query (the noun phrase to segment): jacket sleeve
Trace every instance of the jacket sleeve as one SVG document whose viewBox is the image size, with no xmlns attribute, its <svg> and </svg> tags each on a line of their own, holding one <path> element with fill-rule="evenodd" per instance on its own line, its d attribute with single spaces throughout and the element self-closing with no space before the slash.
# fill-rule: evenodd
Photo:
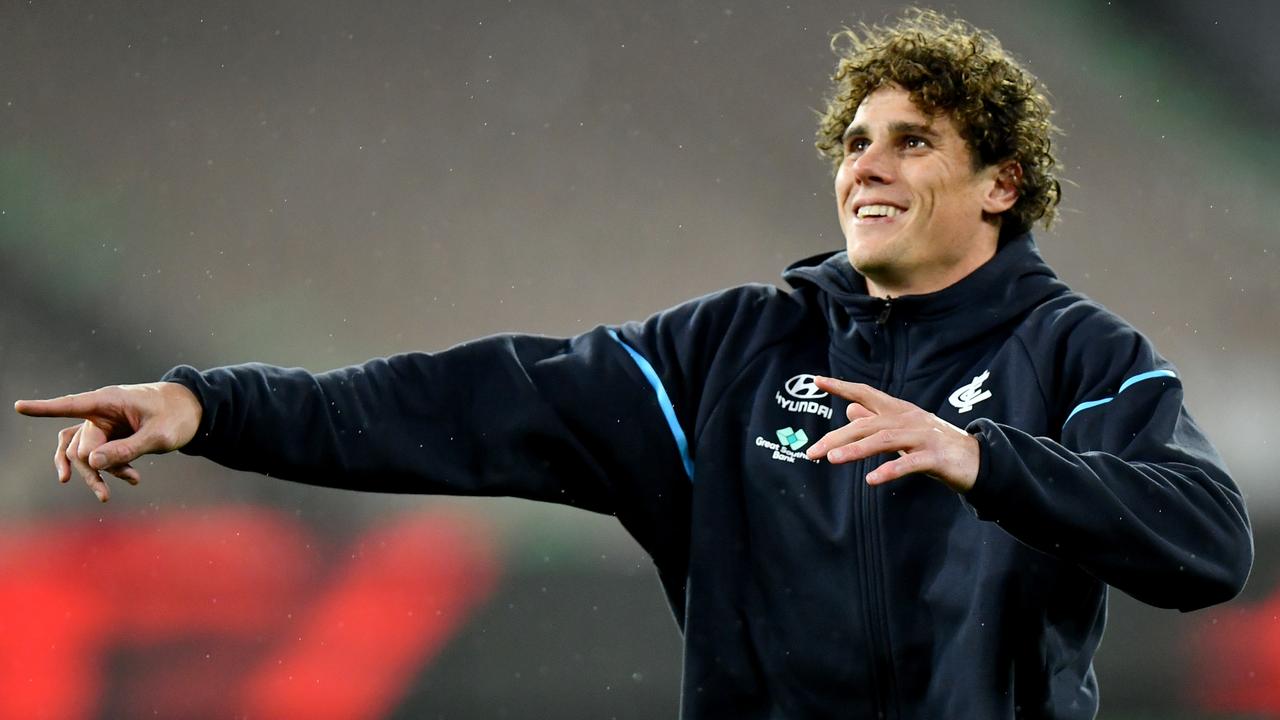
<svg viewBox="0 0 1280 720">
<path fill-rule="evenodd" d="M 186 365 L 172 369 L 162 379 L 183 384 L 198 396 L 204 411 L 195 438 L 181 452 L 204 456 L 226 466 L 315 485 L 368 491 L 513 496 L 565 504 L 616 514 L 619 489 L 643 484 L 659 492 L 662 479 L 684 476 L 684 467 L 652 388 L 608 328 L 601 327 L 570 340 L 513 334 L 484 338 L 437 353 L 405 353 L 323 373 L 251 363 L 200 372 Z"/>
<path fill-rule="evenodd" d="M 1059 438 L 1037 437 L 1012 427 L 980 418 L 966 428 L 978 437 L 981 450 L 979 477 L 965 498 L 982 519 L 993 520 L 1019 540 L 1046 553 L 1072 561 L 1101 580 L 1151 605 L 1192 610 L 1230 599 L 1242 589 L 1253 560 L 1253 543 L 1244 501 L 1220 457 L 1184 407 L 1182 384 L 1174 368 L 1156 354 L 1144 337 L 1112 315 L 1077 326 L 1065 343 L 1051 344 L 1059 386 L 1067 386 L 1057 419 L 1062 423 Z"/>
<path fill-rule="evenodd" d="M 618 328 L 602 327 L 569 339 L 524 335 L 501 335 L 477 340 L 437 353 L 406 353 L 320 374 L 254 363 L 199 371 L 186 365 L 172 369 L 162 379 L 183 384 L 198 396 L 204 411 L 195 438 L 181 452 L 204 456 L 226 466 L 310 484 L 369 491 L 512 496 L 572 505 L 604 513 L 654 513 L 687 493 L 692 473 L 691 435 L 709 375 L 722 374 L 721 364 L 733 361 L 732 328 L 750 324 L 759 296 L 777 294 L 772 288 L 748 286 L 718 293 Z"/>
</svg>

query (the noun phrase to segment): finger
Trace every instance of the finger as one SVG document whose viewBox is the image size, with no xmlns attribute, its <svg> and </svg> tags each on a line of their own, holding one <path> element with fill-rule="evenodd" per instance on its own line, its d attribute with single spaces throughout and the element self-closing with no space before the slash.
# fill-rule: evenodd
<svg viewBox="0 0 1280 720">
<path fill-rule="evenodd" d="M 827 454 L 828 461 L 836 464 L 854 461 L 883 453 L 898 452 L 910 453 L 922 447 L 926 440 L 928 430 L 893 428 L 879 431 L 861 440 L 832 449 Z"/>
<path fill-rule="evenodd" d="M 876 415 L 859 402 L 851 402 L 846 409 L 846 416 L 851 421 Z"/>
<path fill-rule="evenodd" d="M 815 376 L 815 383 L 819 388 L 844 399 L 862 404 L 868 409 L 877 414 L 896 408 L 903 402 L 892 396 L 868 385 L 861 383 L 853 383 L 823 376 Z"/>
<path fill-rule="evenodd" d="M 895 415 L 871 415 L 853 421 L 829 432 L 810 446 L 807 453 L 812 460 L 823 456 L 833 448 L 855 442 L 882 430 L 902 426 L 901 419 Z"/>
<path fill-rule="evenodd" d="M 104 470 L 116 477 L 124 480 L 135 486 L 139 484 L 140 479 L 140 475 L 138 471 L 130 465 L 126 464 L 109 467 Z"/>
<path fill-rule="evenodd" d="M 88 464 L 97 469 L 103 469 L 126 464 L 135 460 L 142 455 L 155 450 L 157 444 L 152 438 L 151 434 L 141 430 L 128 437 L 108 442 L 95 449 L 88 457 Z"/>
<path fill-rule="evenodd" d="M 77 425 L 68 440 L 66 448 L 64 451 L 64 456 L 70 469 L 74 471 L 75 455 L 78 447 L 80 431 L 83 425 Z"/>
<path fill-rule="evenodd" d="M 21 414 L 34 417 L 78 417 L 82 418 L 100 411 L 104 404 L 104 394 L 102 389 L 88 392 L 62 396 L 57 398 L 32 400 L 20 400 L 14 403 L 15 410 Z"/>
<path fill-rule="evenodd" d="M 108 502 L 110 495 L 109 488 L 98 471 L 87 464 L 87 457 L 97 438 L 88 437 L 96 432 L 100 436 L 102 431 L 87 421 L 81 424 L 68 448 L 67 455 L 73 467 L 81 476 L 89 488 L 101 502 Z"/>
<path fill-rule="evenodd" d="M 54 456 L 54 464 L 59 482 L 64 484 L 70 480 L 72 469 L 67 453 L 68 446 L 80 426 L 76 425 L 59 431 L 57 447 Z"/>
<path fill-rule="evenodd" d="M 881 485 L 908 475 L 918 473 L 927 473 L 936 469 L 935 456 L 932 452 L 925 450 L 914 452 L 909 452 L 896 459 L 884 463 L 866 476 L 866 482 L 870 485 Z"/>
</svg>

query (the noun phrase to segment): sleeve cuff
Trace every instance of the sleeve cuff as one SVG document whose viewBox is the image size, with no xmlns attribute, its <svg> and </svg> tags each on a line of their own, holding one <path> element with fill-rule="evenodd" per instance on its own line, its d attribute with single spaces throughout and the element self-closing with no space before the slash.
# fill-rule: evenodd
<svg viewBox="0 0 1280 720">
<path fill-rule="evenodd" d="M 170 382 L 182 385 L 192 392 L 200 403 L 202 409 L 200 423 L 193 438 L 178 451 L 184 455 L 201 456 L 209 440 L 216 411 L 208 400 L 210 396 L 208 382 L 198 370 L 188 365 L 181 365 L 171 369 L 159 379 L 163 382 Z"/>
<path fill-rule="evenodd" d="M 999 474 L 992 471 L 993 457 L 992 446 L 999 432 L 992 421 L 982 418 L 970 423 L 965 429 L 977 439 L 979 446 L 979 468 L 973 487 L 967 492 L 960 496 L 964 504 L 981 519 L 991 521 L 999 521 L 1001 514 L 1000 502 L 1002 495 L 998 487 L 1000 479 Z"/>
</svg>

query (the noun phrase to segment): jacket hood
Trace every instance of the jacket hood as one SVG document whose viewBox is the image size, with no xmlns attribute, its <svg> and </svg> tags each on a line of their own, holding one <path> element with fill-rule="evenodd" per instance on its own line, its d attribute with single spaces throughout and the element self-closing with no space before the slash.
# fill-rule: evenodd
<svg viewBox="0 0 1280 720">
<path fill-rule="evenodd" d="M 782 277 L 797 290 L 814 292 L 827 317 L 833 342 L 843 346 L 866 345 L 865 350 L 873 350 L 878 336 L 888 323 L 905 325 L 912 337 L 911 346 L 917 368 L 952 352 L 980 336 L 1017 319 L 1051 295 L 1069 292 L 1040 255 L 1029 232 L 1001 243 L 992 259 L 958 282 L 936 292 L 883 299 L 868 295 L 866 281 L 851 265 L 846 252 L 824 253 L 795 263 L 785 270 Z"/>
</svg>

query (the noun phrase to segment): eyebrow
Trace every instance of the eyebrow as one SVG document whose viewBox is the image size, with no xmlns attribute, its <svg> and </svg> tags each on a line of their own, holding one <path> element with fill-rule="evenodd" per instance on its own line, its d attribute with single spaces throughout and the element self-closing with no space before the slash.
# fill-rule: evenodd
<svg viewBox="0 0 1280 720">
<path fill-rule="evenodd" d="M 896 121 L 889 124 L 888 128 L 891 134 L 898 135 L 906 134 L 919 135 L 934 140 L 941 138 L 939 133 L 932 129 L 932 125 L 903 121 Z M 848 126 L 842 137 L 842 143 L 853 137 L 869 135 L 869 130 L 866 125 L 860 124 Z"/>
</svg>

